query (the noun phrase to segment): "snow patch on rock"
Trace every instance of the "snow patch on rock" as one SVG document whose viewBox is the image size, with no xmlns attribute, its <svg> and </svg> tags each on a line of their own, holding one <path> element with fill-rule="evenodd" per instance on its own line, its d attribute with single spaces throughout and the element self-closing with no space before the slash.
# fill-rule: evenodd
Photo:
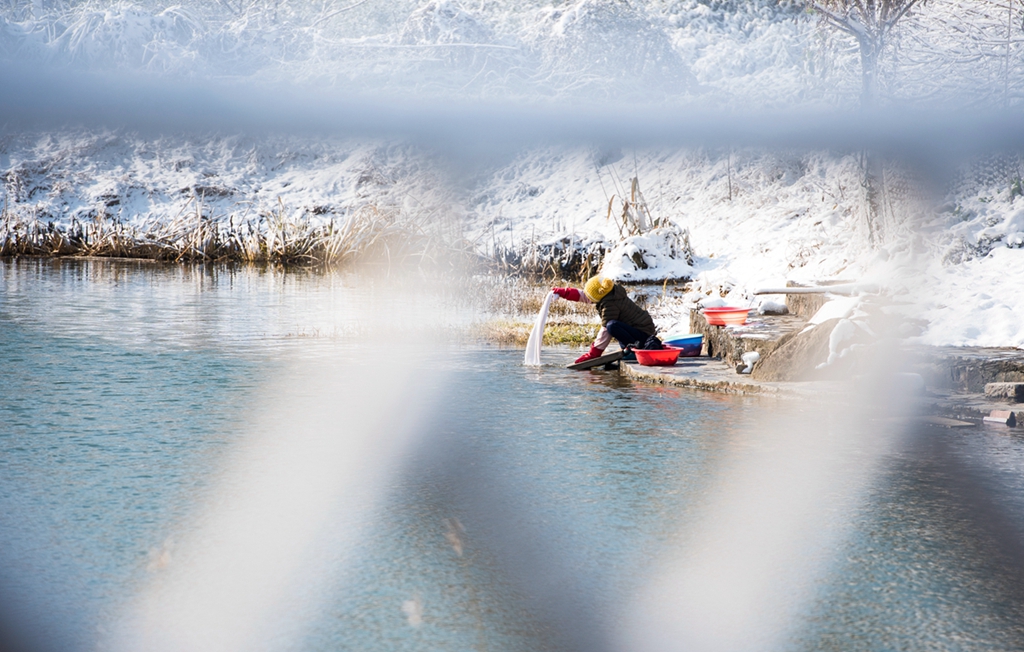
<svg viewBox="0 0 1024 652">
<path fill-rule="evenodd" d="M 638 281 L 687 280 L 693 275 L 693 253 L 690 244 L 688 231 L 677 226 L 672 225 L 653 229 L 646 233 L 625 238 L 607 254 L 601 272 L 603 276 L 619 281 Z"/>
</svg>

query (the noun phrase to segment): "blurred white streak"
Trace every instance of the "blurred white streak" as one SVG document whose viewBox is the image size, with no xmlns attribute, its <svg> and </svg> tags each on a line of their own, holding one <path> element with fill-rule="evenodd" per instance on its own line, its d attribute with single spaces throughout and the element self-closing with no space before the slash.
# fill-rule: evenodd
<svg viewBox="0 0 1024 652">
<path fill-rule="evenodd" d="M 886 405 L 875 403 L 883 392 L 857 392 L 858 382 L 845 389 L 860 400 L 831 404 L 810 400 L 803 407 L 766 406 L 766 414 L 773 414 L 758 428 L 737 441 L 719 471 L 699 512 L 685 523 L 679 537 L 682 542 L 667 558 L 659 561 L 639 599 L 631 605 L 619 638 L 619 649 L 637 651 L 737 651 L 782 649 L 843 537 L 845 527 L 886 454 L 899 444 L 906 421 L 885 418 L 908 397 L 899 391 L 891 392 Z"/>
<path fill-rule="evenodd" d="M 68 123 L 162 131 L 171 130 L 283 131 L 293 133 L 330 133 L 356 137 L 397 138 L 420 143 L 455 156 L 481 157 L 555 143 L 578 143 L 635 146 L 741 146 L 855 150 L 863 148 L 933 164 L 933 157 L 953 157 L 992 151 L 1014 151 L 1024 146 L 1024 124 L 1018 110 L 963 112 L 938 106 L 928 111 L 896 106 L 876 111 L 845 111 L 832 108 L 771 111 L 670 104 L 603 103 L 587 106 L 554 102 L 511 102 L 437 101 L 414 96 L 354 96 L 349 92 L 246 82 L 178 82 L 159 77 L 70 73 L 44 68 L 0 68 L 0 123 L 7 128 L 45 128 Z"/>
<path fill-rule="evenodd" d="M 423 622 L 423 606 L 422 599 L 418 595 L 413 598 L 402 603 L 402 612 L 406 615 L 408 624 L 413 627 L 419 627 Z"/>
<path fill-rule="evenodd" d="M 254 418 L 252 434 L 235 454 L 195 524 L 177 537 L 173 556 L 163 568 L 158 568 L 127 615 L 118 624 L 110 648 L 127 651 L 230 651 L 280 649 L 301 634 L 301 626 L 318 606 L 318 589 L 325 588 L 329 573 L 360 535 L 360 524 L 384 493 L 386 482 L 412 441 L 438 381 L 425 382 L 426 357 L 413 355 L 415 338 L 407 338 L 408 345 L 372 346 L 372 362 L 352 364 L 351 357 L 326 357 L 297 364 L 267 390 L 266 405 Z"/>
</svg>

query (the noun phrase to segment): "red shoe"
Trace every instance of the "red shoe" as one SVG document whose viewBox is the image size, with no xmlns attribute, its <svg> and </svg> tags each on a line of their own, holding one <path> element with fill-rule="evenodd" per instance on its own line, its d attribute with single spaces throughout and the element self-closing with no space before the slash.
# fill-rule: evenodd
<svg viewBox="0 0 1024 652">
<path fill-rule="evenodd" d="M 592 344 L 589 352 L 575 360 L 574 364 L 583 362 L 594 359 L 600 357 L 603 353 L 604 349 L 600 349 L 593 345 Z"/>
</svg>

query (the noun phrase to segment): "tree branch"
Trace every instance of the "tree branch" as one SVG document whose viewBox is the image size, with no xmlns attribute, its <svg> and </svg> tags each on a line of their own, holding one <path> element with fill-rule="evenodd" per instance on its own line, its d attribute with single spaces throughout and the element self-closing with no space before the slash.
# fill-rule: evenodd
<svg viewBox="0 0 1024 652">
<path fill-rule="evenodd" d="M 860 32 L 853 27 L 848 15 L 841 15 L 833 12 L 820 2 L 811 2 L 812 8 L 822 13 L 828 22 L 839 29 L 856 37 L 860 37 Z"/>
<path fill-rule="evenodd" d="M 887 24 L 883 27 L 883 35 L 886 35 L 906 13 L 912 8 L 923 1 L 921 0 L 909 0 Z"/>
</svg>

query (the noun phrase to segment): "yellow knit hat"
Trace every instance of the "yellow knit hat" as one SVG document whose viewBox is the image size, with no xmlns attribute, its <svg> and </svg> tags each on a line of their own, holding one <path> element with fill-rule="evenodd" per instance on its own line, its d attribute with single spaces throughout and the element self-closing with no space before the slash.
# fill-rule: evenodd
<svg viewBox="0 0 1024 652">
<path fill-rule="evenodd" d="M 610 279 L 599 277 L 592 277 L 586 283 L 584 287 L 584 292 L 591 301 L 596 303 L 602 300 L 613 289 L 614 281 Z"/>
</svg>

